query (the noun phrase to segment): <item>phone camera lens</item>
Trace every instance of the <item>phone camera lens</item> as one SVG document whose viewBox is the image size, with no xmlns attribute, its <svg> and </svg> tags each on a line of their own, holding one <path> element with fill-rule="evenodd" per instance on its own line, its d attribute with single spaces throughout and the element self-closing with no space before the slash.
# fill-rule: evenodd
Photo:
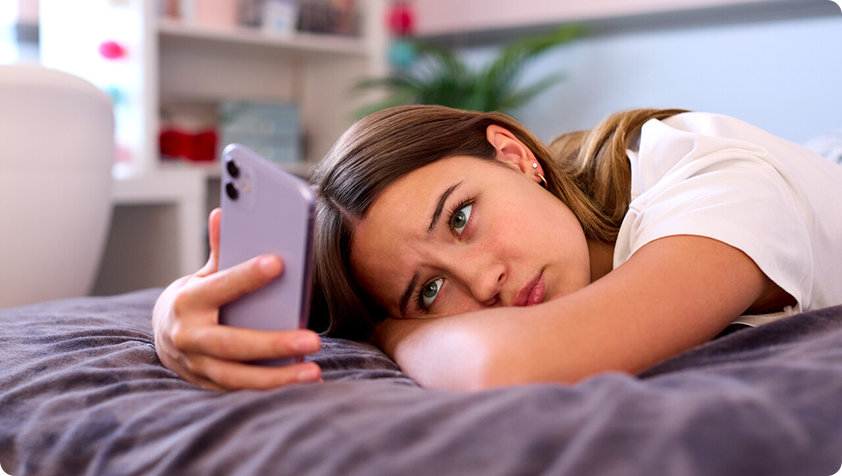
<svg viewBox="0 0 842 476">
<path fill-rule="evenodd" d="M 226 164 L 226 167 L 228 172 L 231 177 L 235 178 L 239 177 L 240 171 L 239 167 L 233 159 L 229 159 Z"/>
<path fill-rule="evenodd" d="M 238 188 L 235 183 L 228 181 L 230 182 L 227 182 L 225 187 L 226 193 L 232 200 L 237 200 L 239 193 Z"/>
</svg>

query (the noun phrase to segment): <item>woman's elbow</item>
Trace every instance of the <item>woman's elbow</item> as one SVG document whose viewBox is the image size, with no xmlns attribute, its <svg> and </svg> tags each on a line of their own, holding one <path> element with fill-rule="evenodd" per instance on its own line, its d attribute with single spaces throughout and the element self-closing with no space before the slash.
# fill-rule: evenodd
<svg viewBox="0 0 842 476">
<path fill-rule="evenodd" d="M 423 387 L 447 390 L 480 390 L 489 387 L 489 383 L 493 382 L 497 376 L 489 373 L 493 368 L 491 355 L 489 346 L 475 335 L 463 332 L 438 333 L 434 338 L 404 341 L 396 349 L 394 357 L 401 369 Z"/>
<path fill-rule="evenodd" d="M 452 356 L 450 362 L 440 362 L 435 366 L 437 370 L 416 377 L 420 384 L 426 387 L 450 390 L 474 391 L 534 383 L 565 383 L 568 379 L 555 375 L 548 375 L 544 367 L 527 361 L 523 355 L 510 355 L 488 343 L 480 340 L 471 343 L 470 352 L 459 352 L 457 356 Z"/>
</svg>

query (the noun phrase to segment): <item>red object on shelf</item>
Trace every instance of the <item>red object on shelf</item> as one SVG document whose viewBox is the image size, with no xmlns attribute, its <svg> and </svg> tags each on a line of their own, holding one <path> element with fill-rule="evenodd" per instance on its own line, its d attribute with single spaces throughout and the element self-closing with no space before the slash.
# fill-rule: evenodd
<svg viewBox="0 0 842 476">
<path fill-rule="evenodd" d="M 193 138 L 193 155 L 192 160 L 197 161 L 212 161 L 215 159 L 217 138 L 217 132 L 210 130 L 196 134 Z"/>
<path fill-rule="evenodd" d="M 114 60 L 122 58 L 126 56 L 127 51 L 122 45 L 117 42 L 113 40 L 108 40 L 101 43 L 98 48 L 98 51 L 101 56 L 109 60 Z"/>
<path fill-rule="evenodd" d="M 414 28 L 414 15 L 412 9 L 408 3 L 400 2 L 391 7 L 387 15 L 387 23 L 390 30 L 393 35 L 402 36 L 410 35 Z"/>
<path fill-rule="evenodd" d="M 194 161 L 214 161 L 216 153 L 217 133 L 215 130 L 208 130 L 195 133 L 188 133 L 174 129 L 162 130 L 160 137 L 160 148 L 162 157 L 167 158 L 182 158 Z"/>
<path fill-rule="evenodd" d="M 160 151 L 163 158 L 170 158 L 187 157 L 190 153 L 190 144 L 187 139 L 187 135 L 181 132 L 174 130 L 162 130 L 160 136 Z"/>
</svg>

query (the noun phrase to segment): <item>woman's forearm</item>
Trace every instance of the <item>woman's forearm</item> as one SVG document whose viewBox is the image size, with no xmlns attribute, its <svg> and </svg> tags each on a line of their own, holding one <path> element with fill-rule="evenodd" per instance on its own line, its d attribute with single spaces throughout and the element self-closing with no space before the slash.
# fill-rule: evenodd
<svg viewBox="0 0 842 476">
<path fill-rule="evenodd" d="M 387 320 L 380 327 L 380 347 L 411 377 L 425 387 L 448 389 L 472 390 L 534 382 L 574 382 L 607 364 L 585 351 L 587 339 L 573 339 L 569 336 L 552 337 L 557 332 L 542 324 L 551 321 L 563 321 L 561 301 L 528 308 L 508 308 L 492 309 L 434 319 Z"/>
<path fill-rule="evenodd" d="M 710 339 L 759 298 L 769 281 L 748 257 L 736 249 L 707 238 L 683 236 L 655 241 L 641 249 L 624 265 L 598 281 L 569 295 L 537 306 L 497 308 L 435 319 L 386 320 L 379 329 L 380 346 L 413 378 L 423 385 L 437 388 L 474 389 L 533 382 L 575 382 L 594 374 L 606 371 L 636 372 Z"/>
<path fill-rule="evenodd" d="M 578 338 L 547 328 L 545 322 L 570 320 L 559 314 L 563 307 L 561 302 L 551 302 L 537 307 L 491 309 L 441 318 L 425 319 L 388 320 L 381 325 L 379 344 L 384 351 L 395 360 L 404 372 L 425 387 L 447 389 L 472 390 L 535 382 L 574 382 L 601 369 L 613 366 L 602 357 L 587 350 L 593 340 L 585 337 L 586 329 L 582 329 Z M 573 322 L 558 325 L 569 328 Z"/>
</svg>

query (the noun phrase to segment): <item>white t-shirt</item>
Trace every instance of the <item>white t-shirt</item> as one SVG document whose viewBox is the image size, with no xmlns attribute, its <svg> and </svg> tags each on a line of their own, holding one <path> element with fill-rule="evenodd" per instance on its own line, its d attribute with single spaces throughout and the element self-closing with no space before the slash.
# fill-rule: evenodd
<svg viewBox="0 0 842 476">
<path fill-rule="evenodd" d="M 743 316 L 735 322 L 757 325 L 794 313 L 842 304 L 842 167 L 796 144 L 784 140 L 734 118 L 709 113 L 684 113 L 662 120 L 649 120 L 641 129 L 639 149 L 628 151 L 632 172 L 631 203 L 620 229 L 615 249 L 613 266 L 617 267 L 644 245 L 658 238 L 675 235 L 697 235 L 715 239 L 739 249 L 748 255 L 768 277 L 798 301 L 796 307 L 775 315 Z"/>
</svg>

